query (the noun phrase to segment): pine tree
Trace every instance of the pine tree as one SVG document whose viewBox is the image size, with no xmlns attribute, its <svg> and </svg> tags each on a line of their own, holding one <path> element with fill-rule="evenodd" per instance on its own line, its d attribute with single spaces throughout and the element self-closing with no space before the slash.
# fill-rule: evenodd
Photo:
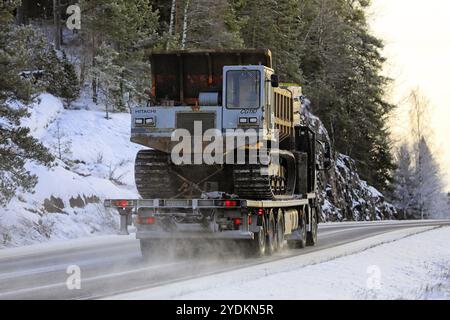
<svg viewBox="0 0 450 320">
<path fill-rule="evenodd" d="M 184 2 L 185 10 L 183 20 L 185 23 L 185 29 L 181 38 L 184 39 L 183 48 L 206 48 L 210 49 L 219 48 L 238 48 L 242 46 L 242 41 L 239 32 L 240 27 L 236 20 L 234 8 L 229 4 L 227 0 L 219 0 L 214 2 L 214 10 L 211 10 L 211 2 L 208 0 L 190 0 Z"/>
<path fill-rule="evenodd" d="M 293 0 L 245 0 L 241 1 L 234 1 L 238 16 L 241 21 L 242 25 L 241 33 L 246 47 L 253 48 L 269 48 L 273 53 L 274 67 L 283 82 L 295 82 L 300 83 L 302 77 L 300 67 L 300 54 L 302 50 L 301 43 L 301 32 L 302 24 L 299 18 L 300 14 L 300 2 Z"/>
<path fill-rule="evenodd" d="M 68 60 L 65 52 L 62 52 L 62 57 L 60 58 L 57 52 L 52 45 L 41 51 L 40 65 L 44 75 L 40 85 L 48 92 L 63 99 L 67 108 L 79 95 L 80 87 L 78 78 L 73 65 Z"/>
<path fill-rule="evenodd" d="M 301 67 L 304 79 L 304 89 L 312 101 L 314 112 L 321 118 L 328 130 L 336 149 L 354 158 L 361 176 L 381 191 L 387 191 L 392 178 L 391 173 L 394 168 L 389 135 L 385 125 L 385 119 L 393 107 L 384 100 L 384 89 L 389 80 L 380 75 L 384 59 L 380 54 L 383 45 L 381 41 L 370 34 L 364 11 L 371 1 L 323 0 L 324 1 L 306 0 L 302 2 L 301 19 L 304 23 L 302 31 L 302 46 Z"/>
<path fill-rule="evenodd" d="M 66 55 L 63 51 L 62 66 L 63 78 L 60 87 L 59 96 L 64 99 L 66 106 L 70 106 L 73 101 L 77 99 L 80 93 L 80 89 L 79 80 L 76 73 L 74 65 L 70 63 Z"/>
<path fill-rule="evenodd" d="M 418 145 L 416 147 L 417 153 L 415 159 L 415 172 L 414 179 L 417 186 L 415 190 L 413 207 L 415 218 L 430 218 L 437 215 L 442 209 L 442 203 L 441 198 L 444 187 L 443 182 L 441 178 L 439 166 L 431 151 L 425 138 L 422 138 Z"/>
<path fill-rule="evenodd" d="M 42 60 L 42 67 L 44 74 L 44 79 L 46 88 L 46 91 L 56 96 L 60 96 L 61 94 L 62 83 L 64 82 L 64 74 L 63 65 L 59 57 L 57 52 L 51 44 L 48 49 L 44 52 Z"/>
<path fill-rule="evenodd" d="M 12 23 L 13 19 L 12 13 L 17 3 L 9 2 L 0 2 L 0 104 L 0 205 L 4 205 L 13 197 L 17 190 L 31 191 L 37 182 L 37 177 L 26 170 L 25 165 L 28 161 L 35 161 L 48 165 L 53 161 L 53 157 L 49 154 L 47 149 L 34 138 L 29 135 L 29 129 L 20 126 L 20 119 L 28 115 L 25 107 L 17 107 L 14 102 L 30 103 L 32 99 L 33 85 L 33 79 L 25 79 L 19 75 L 23 70 L 24 62 L 32 58 L 30 57 L 17 55 L 18 50 L 26 42 L 26 38 L 21 38 L 21 34 Z"/>
<path fill-rule="evenodd" d="M 408 219 L 409 214 L 412 207 L 417 185 L 414 180 L 414 174 L 415 176 L 414 167 L 412 161 L 412 156 L 407 145 L 405 144 L 400 147 L 398 152 L 396 161 L 397 165 L 394 175 L 394 186 L 393 199 L 396 206 L 399 209 L 400 217 L 404 219 Z"/>
<path fill-rule="evenodd" d="M 118 53 L 110 46 L 104 44 L 98 49 L 98 53 L 95 57 L 95 66 L 91 70 L 91 76 L 97 80 L 99 89 L 101 93 L 101 98 L 103 101 L 105 106 L 106 118 L 109 119 L 109 113 L 112 112 L 117 111 L 118 107 L 123 104 L 123 98 L 120 91 L 121 76 L 123 73 L 123 68 L 117 62 Z"/>
<path fill-rule="evenodd" d="M 85 54 L 91 57 L 92 65 L 93 68 L 102 68 L 96 64 L 96 57 L 102 54 L 98 52 L 102 45 L 110 46 L 118 54 L 114 62 L 121 67 L 121 74 L 117 77 L 120 93 L 116 94 L 119 105 L 115 107 L 123 110 L 124 104 L 118 97 L 124 95 L 128 89 L 130 94 L 140 96 L 143 92 L 138 93 L 130 89 L 132 83 L 137 82 L 136 78 L 143 76 L 133 72 L 138 64 L 147 64 L 142 58 L 144 50 L 148 47 L 160 47 L 164 45 L 164 41 L 157 35 L 158 25 L 158 12 L 153 10 L 148 0 L 84 0 L 80 2 L 83 13 L 83 21 L 82 36 L 84 44 Z M 98 83 L 96 77 L 92 78 L 93 99 L 96 100 Z"/>
</svg>

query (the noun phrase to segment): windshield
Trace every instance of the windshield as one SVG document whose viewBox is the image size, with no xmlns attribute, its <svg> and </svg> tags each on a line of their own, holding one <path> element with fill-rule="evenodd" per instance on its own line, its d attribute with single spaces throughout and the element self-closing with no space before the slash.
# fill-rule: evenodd
<svg viewBox="0 0 450 320">
<path fill-rule="evenodd" d="M 249 71 L 247 70 L 235 70 L 227 72 L 226 101 L 226 108 L 260 108 L 260 72 L 256 70 Z"/>
</svg>

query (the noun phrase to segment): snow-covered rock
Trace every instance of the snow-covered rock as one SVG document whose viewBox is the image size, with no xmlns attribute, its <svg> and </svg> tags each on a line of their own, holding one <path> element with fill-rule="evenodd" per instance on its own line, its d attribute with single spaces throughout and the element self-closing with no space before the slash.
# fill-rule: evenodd
<svg viewBox="0 0 450 320">
<path fill-rule="evenodd" d="M 0 247 L 26 244 L 48 240 L 74 238 L 96 234 L 116 233 L 118 226 L 118 217 L 103 208 L 103 199 L 108 198 L 128 197 L 133 198 L 138 196 L 134 184 L 134 157 L 141 147 L 130 142 L 129 137 L 130 114 L 112 114 L 110 120 L 105 119 L 103 111 L 65 110 L 60 99 L 46 93 L 40 95 L 37 100 L 29 109 L 30 117 L 23 120 L 22 125 L 30 127 L 31 135 L 38 139 L 58 158 L 58 136 L 64 150 L 62 160 L 58 159 L 53 167 L 49 168 L 33 163 L 28 163 L 26 168 L 40 179 L 33 193 L 18 193 L 6 207 L 0 209 Z"/>
<path fill-rule="evenodd" d="M 354 160 L 344 154 L 337 153 L 334 165 L 328 172 L 319 172 L 318 176 L 319 196 L 322 210 L 321 217 L 321 221 L 376 220 L 395 219 L 397 214 L 395 207 L 384 199 L 386 198 L 375 188 L 359 177 Z M 318 133 L 321 140 L 330 140 L 326 129 L 320 119 L 304 108 L 302 111 L 310 125 L 312 125 Z"/>
</svg>

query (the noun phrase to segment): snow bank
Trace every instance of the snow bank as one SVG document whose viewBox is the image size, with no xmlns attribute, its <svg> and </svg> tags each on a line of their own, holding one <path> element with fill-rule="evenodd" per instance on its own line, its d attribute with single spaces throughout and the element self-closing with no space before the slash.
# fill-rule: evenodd
<svg viewBox="0 0 450 320">
<path fill-rule="evenodd" d="M 22 120 L 22 125 L 28 127 L 32 136 L 38 139 L 42 138 L 46 133 L 48 128 L 58 117 L 60 113 L 64 110 L 62 101 L 56 97 L 52 95 L 47 93 L 42 93 L 37 99 L 37 101 L 30 106 L 30 117 Z"/>
<path fill-rule="evenodd" d="M 59 155 L 57 151 L 58 140 L 67 147 L 61 160 L 57 159 L 55 166 L 49 168 L 33 163 L 27 163 L 27 169 L 40 178 L 34 193 L 17 194 L 6 208 L 0 209 L 0 247 L 21 245 L 50 240 L 74 238 L 96 234 L 108 234 L 117 232 L 118 217 L 103 208 L 104 198 L 129 197 L 138 197 L 134 184 L 133 170 L 135 154 L 141 147 L 130 142 L 129 137 L 130 114 L 112 114 L 112 119 L 108 120 L 104 118 L 104 113 L 99 111 L 75 110 L 65 110 L 60 99 L 46 93 L 40 95 L 35 103 L 29 109 L 30 117 L 23 120 L 22 124 L 29 127 L 32 135 L 49 148 L 55 156 Z"/>
</svg>

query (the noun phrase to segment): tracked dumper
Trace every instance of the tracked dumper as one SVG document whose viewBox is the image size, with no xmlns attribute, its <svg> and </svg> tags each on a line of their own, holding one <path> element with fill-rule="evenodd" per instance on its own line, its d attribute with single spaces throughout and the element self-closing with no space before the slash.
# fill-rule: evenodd
<svg viewBox="0 0 450 320">
<path fill-rule="evenodd" d="M 151 53 L 152 79 L 151 97 L 146 105 L 132 108 L 131 141 L 146 147 L 137 154 L 135 165 L 135 182 L 142 199 L 107 199 L 104 205 L 118 209 L 122 217 L 122 229 L 125 234 L 134 214 L 143 254 L 148 253 L 151 245 L 162 239 L 176 239 L 205 238 L 251 240 L 258 252 L 264 252 L 266 247 L 279 246 L 285 240 L 305 245 L 308 234 L 310 244 L 316 243 L 318 216 L 316 170 L 328 168 L 331 164 L 329 144 L 319 141 L 316 132 L 301 118 L 303 97 L 300 86 L 280 84 L 272 66 L 271 51 L 266 49 L 242 50 L 163 51 Z M 319 147 L 324 149 L 322 160 L 317 155 Z"/>
<path fill-rule="evenodd" d="M 215 50 L 211 51 L 193 51 L 155 52 L 150 55 L 152 70 L 152 98 L 148 106 L 135 108 L 132 113 L 131 141 L 150 148 L 137 153 L 135 168 L 135 179 L 138 191 L 143 198 L 191 197 L 206 192 L 218 190 L 250 199 L 288 199 L 303 191 L 296 181 L 299 174 L 303 166 L 311 165 L 313 159 L 305 160 L 300 153 L 312 154 L 314 146 L 309 136 L 305 134 L 306 128 L 300 128 L 301 88 L 293 86 L 280 86 L 272 68 L 272 58 L 269 50 Z M 175 165 L 170 156 L 178 141 L 174 141 L 173 134 L 176 129 L 187 129 L 193 139 L 212 129 L 218 130 L 224 139 L 223 160 L 210 165 L 196 159 L 201 158 L 207 142 L 196 148 L 192 142 L 189 161 Z M 238 161 L 237 150 L 253 148 L 260 149 L 265 143 L 268 162 L 251 164 L 247 155 L 243 161 Z M 226 140 L 239 132 L 243 136 L 252 129 L 260 133 L 253 145 L 249 143 L 235 144 L 235 149 L 226 148 Z M 195 123 L 201 125 L 199 131 L 195 132 Z"/>
</svg>

